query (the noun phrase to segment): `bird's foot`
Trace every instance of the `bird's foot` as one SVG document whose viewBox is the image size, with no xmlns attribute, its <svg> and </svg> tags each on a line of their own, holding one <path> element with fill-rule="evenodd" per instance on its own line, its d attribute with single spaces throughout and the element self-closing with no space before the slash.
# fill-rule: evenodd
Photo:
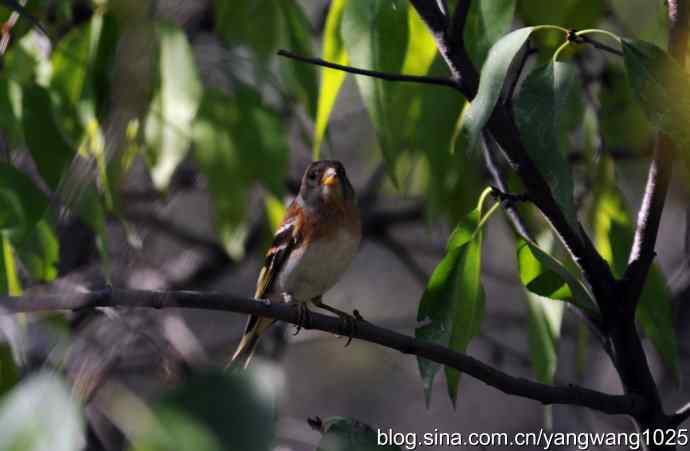
<svg viewBox="0 0 690 451">
<path fill-rule="evenodd" d="M 293 336 L 297 336 L 303 327 L 307 329 L 311 328 L 311 320 L 310 311 L 306 303 L 299 302 L 295 304 L 295 305 L 298 310 L 298 320 L 296 325 L 296 329 Z"/>
<path fill-rule="evenodd" d="M 357 330 L 357 322 L 364 321 L 362 317 L 357 310 L 354 310 L 352 315 L 343 312 L 338 315 L 342 321 L 341 326 L 341 331 L 339 331 L 339 336 L 346 336 L 348 339 L 344 347 L 346 347 L 350 345 Z"/>
</svg>

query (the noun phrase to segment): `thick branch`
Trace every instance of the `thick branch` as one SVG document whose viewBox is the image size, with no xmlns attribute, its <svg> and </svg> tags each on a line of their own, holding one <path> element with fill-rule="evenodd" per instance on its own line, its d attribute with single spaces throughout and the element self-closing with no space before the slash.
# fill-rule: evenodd
<svg viewBox="0 0 690 451">
<path fill-rule="evenodd" d="M 655 256 L 655 249 L 658 232 L 672 173 L 674 149 L 672 140 L 665 134 L 659 133 L 657 137 L 654 158 L 650 166 L 644 195 L 638 216 L 634 240 L 629 259 L 629 265 L 624 276 L 627 287 L 627 297 L 626 301 L 628 309 L 634 311 L 641 291 Z M 690 7 L 687 1 L 679 0 L 668 0 L 667 5 L 670 24 L 669 51 L 678 61 L 684 68 L 688 46 L 688 24 L 690 17 Z"/>
<path fill-rule="evenodd" d="M 359 75 L 363 75 L 392 82 L 407 82 L 445 86 L 456 89 L 460 89 L 458 85 L 453 79 L 443 77 L 423 76 L 419 76 L 389 73 L 353 67 L 330 62 L 317 58 L 308 57 L 296 54 L 287 50 L 282 49 L 277 52 L 278 55 L 299 61 L 346 72 Z"/>
<path fill-rule="evenodd" d="M 456 352 L 444 347 L 376 326 L 365 321 L 358 321 L 353 337 L 424 358 L 452 367 L 508 394 L 524 397 L 546 404 L 562 404 L 588 407 L 609 414 L 625 414 L 634 416 L 643 411 L 646 404 L 640 397 L 627 395 L 610 395 L 578 386 L 552 386 L 509 375 L 465 354 Z M 254 300 L 226 294 L 185 291 L 170 292 L 133 290 L 105 289 L 97 292 L 27 295 L 21 298 L 0 297 L 0 307 L 8 313 L 66 310 L 76 310 L 99 307 L 176 308 L 190 308 L 228 311 L 246 314 L 254 314 L 296 324 L 298 320 L 298 312 L 293 306 L 280 303 L 268 305 Z M 341 319 L 312 312 L 310 316 L 311 328 L 328 332 L 342 334 L 345 326 Z"/>
<path fill-rule="evenodd" d="M 509 105 L 498 103 L 487 125 L 488 131 L 492 135 L 523 182 L 531 199 L 550 223 L 583 271 L 595 294 L 596 299 L 600 301 L 613 298 L 615 282 L 608 265 L 598 253 L 580 225 L 573 229 L 556 201 L 548 184 L 529 156 L 522 142 Z M 433 2 L 422 0 L 410 0 L 429 28 L 436 41 L 438 50 L 446 61 L 453 76 L 461 85 L 461 90 L 467 99 L 471 100 L 476 95 L 478 83 L 477 71 L 469 58 L 460 35 L 463 30 L 456 26 L 449 30 L 447 19 Z M 469 8 L 470 0 L 465 0 L 457 6 L 468 10 L 456 10 L 456 17 L 466 15 Z M 456 19 L 456 24 L 464 24 L 464 20 Z M 452 32 L 455 36 L 448 36 Z"/>
</svg>

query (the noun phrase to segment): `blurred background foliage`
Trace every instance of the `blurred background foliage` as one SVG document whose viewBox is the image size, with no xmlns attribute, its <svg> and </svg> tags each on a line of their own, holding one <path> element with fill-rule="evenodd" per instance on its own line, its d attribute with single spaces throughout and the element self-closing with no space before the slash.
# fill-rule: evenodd
<svg viewBox="0 0 690 451">
<path fill-rule="evenodd" d="M 172 284 L 135 283 L 122 277 L 122 261 L 149 253 L 139 229 L 150 202 L 167 202 L 188 188 L 200 188 L 214 218 L 210 239 L 168 224 L 161 233 L 175 229 L 182 244 L 205 247 L 208 268 L 247 264 L 252 253 L 266 245 L 309 159 L 334 158 L 345 160 L 358 189 L 365 218 L 365 238 L 378 239 L 403 259 L 410 257 L 384 235 L 375 204 L 414 202 L 400 217 L 419 221 L 428 235 L 441 228 L 447 252 L 433 255 L 433 274 L 415 270 L 428 285 L 420 298 L 418 320 L 430 320 L 415 333 L 463 352 L 480 331 L 484 317 L 485 290 L 481 280 L 483 224 L 488 207 L 476 204 L 489 179 L 481 152 L 470 147 L 461 130 L 468 102 L 448 87 L 392 82 L 357 75 L 348 89 L 347 74 L 278 56 L 279 49 L 365 69 L 413 75 L 450 76 L 429 31 L 407 0 L 196 0 L 27 0 L 20 16 L 16 2 L 2 2 L 0 53 L 0 294 L 18 295 L 51 282 L 57 286 L 94 261 L 98 275 L 81 284 L 89 288 L 109 283 L 141 287 L 202 288 L 205 275 Z M 120 385 L 109 385 L 108 424 L 120 433 L 109 443 L 83 417 L 107 367 L 83 372 L 77 337 L 88 314 L 1 317 L 0 324 L 5 340 L 0 347 L 0 450 L 76 449 L 195 450 L 277 450 L 274 421 L 280 384 L 260 371 L 246 375 L 223 375 L 186 365 L 183 379 L 150 402 Z M 580 218 L 618 277 L 625 266 L 633 234 L 633 210 L 644 180 L 625 171 L 629 161 L 647 161 L 656 132 L 632 91 L 622 58 L 582 46 L 569 46 L 556 65 L 544 66 L 564 37 L 555 31 L 538 31 L 531 36 L 534 57 L 529 58 L 514 101 L 520 131 L 539 166 L 559 187 L 559 202 L 572 218 Z M 513 28 L 549 24 L 578 29 L 598 27 L 665 47 L 668 34 L 664 1 L 597 0 L 553 2 L 542 0 L 485 0 L 472 2 L 464 37 L 472 61 L 480 69 L 493 45 Z M 535 378 L 546 383 L 554 382 L 565 302 L 598 313 L 579 273 L 545 223 L 528 204 L 519 206 L 539 246 L 510 237 L 521 285 L 514 296 L 526 300 L 529 361 Z M 674 329 L 670 291 L 663 271 L 656 265 L 647 283 L 638 312 L 639 323 L 675 381 L 682 375 Z M 352 419 L 335 417 L 316 422 L 324 451 L 371 449 L 372 429 Z M 342 123 L 330 120 L 338 109 L 352 105 L 365 108 L 374 140 L 348 143 L 337 137 Z M 587 365 L 587 328 L 578 322 L 576 368 Z M 439 365 L 419 361 L 428 403 Z M 447 389 L 454 404 L 458 397 L 458 373 L 446 370 Z M 41 352 L 36 351 L 35 329 L 45 328 Z M 146 225 L 156 227 L 161 217 L 146 217 Z M 32 24 L 29 14 L 45 28 L 45 33 Z M 520 183 L 511 178 L 511 187 L 519 193 Z M 129 314 L 107 311 L 107 318 Z"/>
</svg>

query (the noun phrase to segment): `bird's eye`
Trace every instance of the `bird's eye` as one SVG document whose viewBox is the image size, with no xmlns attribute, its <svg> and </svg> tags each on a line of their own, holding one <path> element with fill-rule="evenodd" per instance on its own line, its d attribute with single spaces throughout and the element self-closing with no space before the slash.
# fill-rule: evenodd
<svg viewBox="0 0 690 451">
<path fill-rule="evenodd" d="M 315 171 L 312 171 L 308 173 L 308 178 L 313 181 L 314 180 L 317 178 L 317 175 Z"/>
</svg>

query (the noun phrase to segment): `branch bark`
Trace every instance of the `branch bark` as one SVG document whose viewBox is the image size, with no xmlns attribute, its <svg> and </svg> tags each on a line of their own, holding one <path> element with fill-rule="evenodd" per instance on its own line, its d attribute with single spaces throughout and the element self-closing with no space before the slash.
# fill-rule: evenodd
<svg viewBox="0 0 690 451">
<path fill-rule="evenodd" d="M 639 211 L 633 245 L 629 258 L 629 264 L 624 277 L 628 294 L 626 308 L 634 310 L 656 254 L 655 249 L 659 226 L 665 203 L 672 173 L 673 157 L 675 153 L 673 143 L 665 133 L 658 133 L 653 161 L 650 166 L 645 190 L 641 206 Z M 677 59 L 681 67 L 685 67 L 686 56 L 688 48 L 688 23 L 690 19 L 690 7 L 686 1 L 680 0 L 668 0 L 667 5 L 670 24 L 669 49 L 671 55 Z"/>
<path fill-rule="evenodd" d="M 447 348 L 373 325 L 365 321 L 358 321 L 352 337 L 377 344 L 408 354 L 419 356 L 456 369 L 506 393 L 534 400 L 544 404 L 561 404 L 587 407 L 609 414 L 636 415 L 645 410 L 645 401 L 640 397 L 633 395 L 612 395 L 574 385 L 562 386 L 548 385 L 509 375 L 474 358 Z M 186 291 L 155 291 L 111 289 L 90 292 L 26 295 L 19 297 L 0 297 L 0 310 L 7 314 L 65 310 L 78 310 L 103 307 L 152 308 L 187 308 L 225 311 L 263 316 L 294 324 L 298 323 L 298 312 L 294 306 L 280 303 L 267 304 L 255 300 L 227 294 Z M 310 328 L 343 335 L 346 326 L 341 319 L 313 312 L 310 316 Z"/>
</svg>

